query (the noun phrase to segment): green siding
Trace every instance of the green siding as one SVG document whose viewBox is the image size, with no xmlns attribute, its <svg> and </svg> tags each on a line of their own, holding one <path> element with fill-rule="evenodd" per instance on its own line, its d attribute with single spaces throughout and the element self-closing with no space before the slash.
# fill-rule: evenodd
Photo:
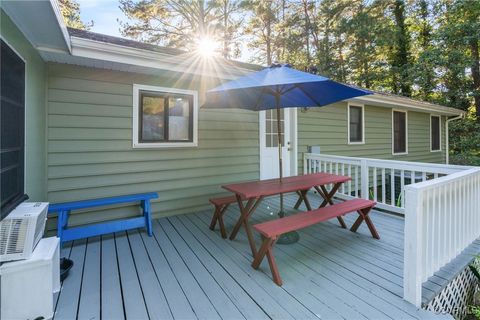
<svg viewBox="0 0 480 320">
<path fill-rule="evenodd" d="M 303 155 L 307 150 L 307 146 L 316 145 L 321 147 L 321 153 L 336 155 L 358 157 L 437 163 L 445 163 L 445 116 L 441 120 L 442 132 L 441 142 L 442 142 L 441 152 L 430 152 L 430 114 L 411 111 L 408 111 L 408 155 L 392 155 L 392 109 L 383 107 L 365 105 L 365 144 L 347 144 L 347 103 L 339 103 L 321 108 L 311 108 L 306 112 L 298 112 L 298 150 L 299 172 L 303 172 Z"/>
<path fill-rule="evenodd" d="M 152 191 L 159 192 L 160 199 L 152 204 L 155 217 L 192 212 L 208 206 L 208 198 L 223 191 L 220 184 L 259 178 L 258 116 L 256 112 L 243 111 L 207 110 L 199 109 L 198 147 L 159 149 L 132 149 L 132 104 L 133 84 L 141 84 L 199 90 L 208 80 L 191 79 L 160 76 L 156 77 L 136 74 L 56 64 L 48 64 L 48 198 L 52 203 Z M 131 206 L 105 210 L 74 215 L 71 221 L 73 225 L 127 216 L 136 212 Z"/>
<path fill-rule="evenodd" d="M 46 68 L 45 64 L 37 52 L 4 12 L 1 10 L 0 23 L 1 21 L 0 34 L 1 38 L 9 44 L 26 62 L 26 169 L 26 192 L 32 201 L 46 201 L 46 133 L 45 124 L 46 120 L 45 99 L 45 90 Z"/>
</svg>

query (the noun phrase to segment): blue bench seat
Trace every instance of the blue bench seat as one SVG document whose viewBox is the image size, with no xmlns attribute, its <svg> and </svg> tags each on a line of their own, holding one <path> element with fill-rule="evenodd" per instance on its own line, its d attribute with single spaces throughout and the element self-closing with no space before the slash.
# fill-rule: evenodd
<svg viewBox="0 0 480 320">
<path fill-rule="evenodd" d="M 150 193 L 145 193 L 128 195 L 105 198 L 53 204 L 49 205 L 49 213 L 58 213 L 57 230 L 57 234 L 62 243 L 68 241 L 90 237 L 110 233 L 132 229 L 134 228 L 145 227 L 149 236 L 152 236 L 152 230 L 151 207 L 150 200 L 158 198 L 158 194 L 154 192 Z M 73 210 L 77 210 L 105 206 L 114 204 L 129 203 L 138 201 L 142 209 L 143 216 L 92 224 L 84 226 L 72 227 L 68 227 L 68 219 L 70 214 Z"/>
</svg>

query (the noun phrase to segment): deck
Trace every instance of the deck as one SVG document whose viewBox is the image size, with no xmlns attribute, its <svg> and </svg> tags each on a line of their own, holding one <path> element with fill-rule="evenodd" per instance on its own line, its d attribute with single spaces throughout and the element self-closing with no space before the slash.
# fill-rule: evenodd
<svg viewBox="0 0 480 320">
<path fill-rule="evenodd" d="M 300 231 L 301 240 L 293 245 L 276 245 L 276 257 L 284 283 L 280 288 L 272 282 L 267 262 L 263 262 L 258 272 L 250 267 L 251 254 L 244 232 L 240 233 L 235 241 L 223 240 L 218 233 L 208 230 L 212 210 L 193 214 L 159 219 L 154 222 L 154 237 L 148 237 L 145 232 L 137 230 L 83 240 L 66 245 L 62 250 L 62 255 L 73 259 L 75 264 L 57 297 L 55 319 L 222 319 L 397 319 L 424 319 L 442 317 L 416 308 L 402 299 L 403 247 L 403 219 L 378 212 L 372 212 L 372 219 L 381 235 L 381 240 L 372 239 L 366 226 L 362 225 L 357 234 L 338 227 L 336 219 Z M 278 208 L 278 200 L 272 197 L 260 206 L 253 217 L 257 221 L 271 219 Z M 230 230 L 238 215 L 237 209 L 231 208 L 225 218 L 226 225 Z M 434 281 L 423 287 L 427 295 L 436 289 Z M 347 225 L 352 224 L 357 215 L 346 216 Z M 294 197 L 286 197 L 286 204 L 293 207 Z"/>
</svg>

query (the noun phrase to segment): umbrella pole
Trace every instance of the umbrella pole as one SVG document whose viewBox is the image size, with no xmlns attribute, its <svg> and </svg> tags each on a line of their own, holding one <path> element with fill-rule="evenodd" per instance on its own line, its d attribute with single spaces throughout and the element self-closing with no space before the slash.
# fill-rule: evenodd
<svg viewBox="0 0 480 320">
<path fill-rule="evenodd" d="M 277 113 L 277 135 L 278 143 L 279 165 L 279 178 L 281 183 L 283 176 L 283 167 L 282 146 L 282 141 L 281 136 L 282 132 L 281 127 L 281 121 L 280 119 L 281 115 L 281 111 L 279 105 L 279 97 L 280 96 L 276 95 Z M 283 195 L 284 194 L 280 194 L 280 209 L 279 216 L 282 217 L 284 216 Z"/>
<path fill-rule="evenodd" d="M 280 92 L 275 95 L 276 102 L 277 116 L 277 133 L 278 141 L 279 163 L 279 174 L 280 182 L 282 182 L 283 174 L 283 168 L 282 145 L 282 141 L 281 134 L 282 136 L 281 121 L 280 96 Z M 299 238 L 298 232 L 294 231 L 283 234 L 277 241 L 278 244 L 292 244 L 298 242 Z M 283 194 L 280 194 L 280 210 L 278 214 L 281 219 L 285 216 L 284 207 L 284 201 Z"/>
</svg>

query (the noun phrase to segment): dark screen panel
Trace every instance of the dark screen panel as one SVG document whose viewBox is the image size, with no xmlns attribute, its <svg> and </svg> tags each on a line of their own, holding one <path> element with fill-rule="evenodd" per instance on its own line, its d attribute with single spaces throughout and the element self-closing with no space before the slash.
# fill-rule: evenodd
<svg viewBox="0 0 480 320">
<path fill-rule="evenodd" d="M 432 151 L 440 150 L 440 117 L 431 117 L 431 147 Z"/>
<path fill-rule="evenodd" d="M 394 111 L 394 153 L 405 153 L 406 151 L 406 114 L 407 113 Z"/>
<path fill-rule="evenodd" d="M 24 190 L 24 181 L 25 169 L 24 165 L 25 153 L 24 147 L 25 135 L 25 64 L 21 58 L 1 39 L 0 86 L 0 120 L 1 124 L 0 147 L 0 186 L 1 218 L 3 219 L 17 204 L 25 199 Z"/>
</svg>

